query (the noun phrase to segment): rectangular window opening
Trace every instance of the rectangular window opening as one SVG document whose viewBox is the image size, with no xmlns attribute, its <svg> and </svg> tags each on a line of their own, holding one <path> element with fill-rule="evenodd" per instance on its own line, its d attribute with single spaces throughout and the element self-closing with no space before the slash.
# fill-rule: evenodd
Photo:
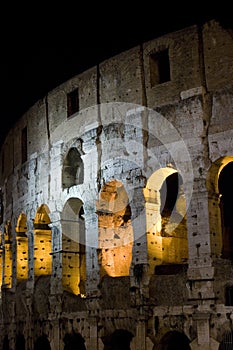
<svg viewBox="0 0 233 350">
<path fill-rule="evenodd" d="M 2 163 L 1 161 L 2 169 L 2 173 L 4 173 L 5 161 L 5 156 L 4 151 L 3 149 L 2 158 Z"/>
<path fill-rule="evenodd" d="M 233 306 L 233 286 L 228 286 L 227 288 L 226 286 L 225 293 L 225 302 L 226 306 Z"/>
<path fill-rule="evenodd" d="M 78 112 L 79 110 L 79 93 L 78 88 L 67 94 L 67 117 L 69 117 L 74 114 Z"/>
<path fill-rule="evenodd" d="M 22 129 L 21 140 L 21 153 L 22 163 L 25 163 L 27 160 L 27 127 L 26 127 Z"/>
<path fill-rule="evenodd" d="M 169 53 L 168 49 L 165 49 L 165 50 L 154 53 L 150 55 L 149 61 L 150 69 L 150 73 L 151 87 L 167 82 L 171 80 L 170 71 L 170 66 Z"/>
</svg>

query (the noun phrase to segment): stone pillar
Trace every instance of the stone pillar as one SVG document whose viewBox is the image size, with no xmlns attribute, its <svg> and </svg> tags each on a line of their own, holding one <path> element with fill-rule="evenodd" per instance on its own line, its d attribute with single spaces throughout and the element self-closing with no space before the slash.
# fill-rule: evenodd
<svg viewBox="0 0 233 350">
<path fill-rule="evenodd" d="M 99 350 L 98 343 L 98 332 L 96 318 L 93 318 L 93 319 L 90 325 L 90 336 L 87 340 L 86 338 L 85 344 L 86 348 L 90 350 Z"/>
<path fill-rule="evenodd" d="M 209 329 L 210 327 L 209 322 L 210 318 L 210 314 L 207 312 L 203 310 L 204 311 L 199 310 L 196 314 L 193 315 L 193 320 L 196 321 L 197 327 L 197 337 L 190 345 L 191 349 L 194 350 L 218 350 L 219 348 L 219 343 L 212 338 L 211 339 Z"/>
<path fill-rule="evenodd" d="M 51 287 L 51 295 L 60 294 L 61 294 L 63 289 L 62 286 L 62 228 L 60 218 L 60 213 L 51 213 L 50 216 L 51 222 L 50 226 L 52 231 L 52 266 Z"/>
<path fill-rule="evenodd" d="M 189 251 L 189 266 L 187 274 L 188 280 L 187 286 L 188 288 L 190 300 L 200 300 L 203 302 L 212 303 L 215 298 L 213 287 L 214 269 L 212 265 L 209 221 L 208 198 L 208 194 L 206 190 L 205 179 L 196 179 L 194 182 L 194 188 L 187 215 Z"/>
<path fill-rule="evenodd" d="M 93 296 L 97 296 L 99 292 L 97 288 L 98 284 L 99 284 L 100 272 L 98 261 L 98 256 L 97 252 L 98 246 L 98 217 L 94 210 L 95 209 L 86 211 L 84 207 L 85 217 L 85 225 L 86 235 L 85 233 L 86 241 L 86 269 L 87 273 L 86 284 L 86 292 L 87 296 L 91 297 Z"/>
<path fill-rule="evenodd" d="M 145 320 L 141 320 L 139 319 L 136 326 L 136 335 L 132 340 L 130 345 L 132 350 L 147 350 L 146 347 L 146 324 Z"/>
<path fill-rule="evenodd" d="M 149 281 L 148 276 L 148 250 L 146 230 L 146 217 L 145 202 L 142 187 L 135 188 L 134 198 L 131 204 L 132 216 L 131 220 L 133 228 L 134 236 L 134 242 L 130 276 L 131 292 L 132 304 L 142 305 L 148 297 L 148 285 Z"/>
<path fill-rule="evenodd" d="M 26 350 L 28 350 L 32 349 L 34 345 L 33 340 L 33 333 L 34 329 L 33 320 L 33 310 L 32 306 L 33 302 L 34 284 L 34 232 L 32 228 L 25 234 L 27 234 L 28 244 L 28 277 L 26 286 L 25 303 L 26 306 L 28 311 L 27 314 L 26 324 L 25 335 Z"/>
<path fill-rule="evenodd" d="M 51 348 L 51 350 L 63 350 L 63 348 L 64 348 L 60 338 L 60 332 L 59 319 L 56 319 L 52 321 L 53 328 L 52 329 L 52 337 L 51 335 L 52 340 L 50 344 Z"/>
<path fill-rule="evenodd" d="M 27 286 L 28 288 L 33 290 L 34 286 L 34 232 L 35 231 L 31 230 L 27 232 L 28 240 L 28 279 Z"/>
</svg>

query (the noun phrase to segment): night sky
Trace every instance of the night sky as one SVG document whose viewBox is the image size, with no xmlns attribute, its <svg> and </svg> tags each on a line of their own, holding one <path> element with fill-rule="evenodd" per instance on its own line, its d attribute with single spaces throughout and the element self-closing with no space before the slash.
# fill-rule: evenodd
<svg viewBox="0 0 233 350">
<path fill-rule="evenodd" d="M 198 4 L 193 8 L 187 3 L 188 8 L 173 2 L 173 7 L 164 2 L 158 6 L 157 2 L 149 2 L 146 6 L 146 0 L 130 9 L 118 3 L 110 3 L 109 8 L 95 9 L 89 2 L 84 9 L 77 6 L 72 6 L 67 2 L 60 5 L 59 11 L 52 8 L 48 9 L 48 3 L 42 3 L 32 2 L 32 8 L 22 8 L 20 4 L 12 12 L 13 4 L 8 4 L 9 8 L 2 13 L 4 23 L 1 34 L 1 59 L 2 65 L 1 84 L 2 88 L 1 97 L 1 116 L 0 143 L 2 143 L 5 136 L 9 129 L 21 115 L 37 101 L 45 96 L 47 92 L 74 76 L 112 56 L 146 41 L 193 24 L 199 24 L 214 18 L 232 27 L 232 13 L 229 0 L 226 6 L 223 2 L 210 9 L 205 9 Z"/>
</svg>

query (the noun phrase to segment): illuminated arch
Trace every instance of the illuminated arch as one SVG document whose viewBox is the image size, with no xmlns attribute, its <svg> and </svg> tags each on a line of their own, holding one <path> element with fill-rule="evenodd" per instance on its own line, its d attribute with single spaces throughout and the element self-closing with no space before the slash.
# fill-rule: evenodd
<svg viewBox="0 0 233 350">
<path fill-rule="evenodd" d="M 229 210 L 233 209 L 233 192 L 231 181 L 229 181 L 229 175 L 233 174 L 233 156 L 226 156 L 218 159 L 213 163 L 209 169 L 207 176 L 206 185 L 208 193 L 209 219 L 211 246 L 212 257 L 233 258 L 233 221 L 226 223 L 226 215 Z"/>
<path fill-rule="evenodd" d="M 63 288 L 68 291 L 76 295 L 80 294 L 81 296 L 85 294 L 86 266 L 85 232 L 85 225 L 83 203 L 80 199 L 76 198 L 70 198 L 66 203 L 63 210 L 61 217 L 62 229 L 62 280 Z"/>
<path fill-rule="evenodd" d="M 26 280 L 28 277 L 28 238 L 26 234 L 27 230 L 27 219 L 26 214 L 22 212 L 19 216 L 17 222 L 17 224 L 15 229 L 16 233 L 16 243 L 17 263 L 16 267 L 17 273 L 17 281 Z"/>
<path fill-rule="evenodd" d="M 51 222 L 49 216 L 50 210 L 46 204 L 43 204 L 37 209 L 34 221 L 34 272 L 35 276 L 47 275 L 51 275 L 52 271 L 52 236 L 51 229 L 49 226 Z"/>
<path fill-rule="evenodd" d="M 102 187 L 99 198 L 96 204 L 98 217 L 99 237 L 99 249 L 100 253 L 99 257 L 100 265 L 100 276 L 108 275 L 113 277 L 122 276 L 129 276 L 130 266 L 132 258 L 133 232 L 131 221 L 131 210 L 127 193 L 122 182 L 115 180 L 113 180 L 108 182 Z"/>
<path fill-rule="evenodd" d="M 186 202 L 183 190 L 183 185 L 182 178 L 174 168 L 161 168 L 153 173 L 148 180 L 144 192 L 146 212 L 146 224 L 148 255 L 148 260 L 150 273 L 154 273 L 155 267 L 161 264 L 180 264 L 186 262 L 188 258 L 188 245 L 186 219 Z"/>
<path fill-rule="evenodd" d="M 4 261 L 3 266 L 4 264 L 4 270 L 3 283 L 5 288 L 11 288 L 12 286 L 12 276 L 13 272 L 12 259 L 12 228 L 11 223 L 8 219 L 7 221 L 4 228 Z"/>
</svg>

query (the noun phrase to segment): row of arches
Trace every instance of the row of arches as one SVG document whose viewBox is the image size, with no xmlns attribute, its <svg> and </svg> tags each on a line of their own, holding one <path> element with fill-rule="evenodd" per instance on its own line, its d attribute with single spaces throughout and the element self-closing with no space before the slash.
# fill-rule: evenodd
<svg viewBox="0 0 233 350">
<path fill-rule="evenodd" d="M 233 161 L 233 156 L 225 156 L 215 160 L 207 173 L 206 186 L 209 198 L 209 216 L 211 239 L 211 251 L 213 256 L 229 259 L 233 259 L 233 220 L 232 211 L 233 203 L 232 199 L 233 191 L 232 185 Z M 178 192 L 183 190 L 182 185 L 182 179 L 175 169 L 169 168 L 163 168 L 152 174 L 148 180 L 145 190 L 145 200 L 148 195 L 148 200 L 146 200 L 147 212 L 151 212 L 147 216 L 147 230 L 149 226 L 149 234 L 151 237 L 151 226 L 155 225 L 152 221 L 156 222 L 158 231 L 161 231 L 161 236 L 168 236 L 168 232 L 172 230 L 172 226 L 177 225 L 176 230 L 182 236 L 186 230 L 186 211 L 185 196 L 179 195 L 178 203 L 174 204 L 174 200 L 176 200 Z M 63 163 L 62 174 L 62 185 L 63 189 L 82 184 L 84 180 L 84 164 L 82 158 L 81 148 L 71 147 L 68 152 Z M 179 260 L 187 260 L 187 244 L 183 244 L 184 250 L 179 252 L 180 256 Z M 169 246 L 168 262 L 174 259 L 171 253 L 173 248 L 169 245 L 165 244 L 162 250 Z M 159 242 L 155 240 L 151 239 L 151 244 L 149 250 L 159 246 Z M 156 203 L 160 208 L 160 213 L 155 221 Z M 171 222 L 170 217 L 175 205 L 176 209 Z M 162 191 L 167 193 L 166 204 L 163 202 L 165 197 Z M 160 196 L 156 196 L 153 190 L 156 192 L 160 191 Z M 151 269 L 154 270 L 154 265 L 150 263 Z M 165 243 L 167 240 L 161 238 Z M 177 178 L 179 183 L 177 188 Z M 163 220 L 160 221 L 159 215 Z M 166 225 L 169 219 L 170 223 Z M 163 256 L 167 253 L 163 252 Z"/>
<path fill-rule="evenodd" d="M 17 278 L 19 282 L 28 278 L 29 260 L 33 259 L 34 276 L 48 275 L 52 274 L 53 253 L 62 254 L 62 282 L 64 289 L 76 294 L 85 294 L 86 264 L 86 239 L 87 235 L 85 223 L 85 205 L 80 198 L 70 197 L 65 204 L 61 216 L 62 239 L 60 251 L 53 248 L 50 211 L 47 205 L 43 204 L 37 209 L 33 224 L 33 256 L 28 250 L 27 217 L 23 212 L 19 215 L 15 229 L 16 237 L 16 252 L 17 260 L 16 264 Z M 147 256 L 149 268 L 149 273 L 153 274 L 156 266 L 163 264 L 182 264 L 188 261 L 188 250 L 186 201 L 182 178 L 175 169 L 169 167 L 160 169 L 152 174 L 143 190 L 145 215 L 145 228 L 147 243 Z M 98 217 L 98 245 L 100 272 L 100 277 L 107 275 L 114 277 L 121 276 L 129 276 L 136 230 L 131 205 L 124 185 L 120 180 L 113 179 L 103 185 L 96 203 L 96 213 Z M 233 171 L 233 157 L 225 157 L 214 164 L 207 178 L 207 189 L 209 193 L 210 221 L 210 229 L 212 233 L 212 254 L 226 258 L 232 258 L 233 246 L 233 216 L 231 215 L 233 207 L 232 201 L 233 191 L 232 179 Z M 8 220 L 5 226 L 1 244 L 0 257 L 2 261 L 4 286 L 12 287 L 12 231 L 11 224 Z"/>
<path fill-rule="evenodd" d="M 86 350 L 85 342 L 84 338 L 79 334 L 81 333 L 72 332 L 74 333 L 67 333 L 63 338 L 63 342 L 64 350 L 74 350 L 78 349 L 82 350 Z M 51 350 L 51 347 L 50 342 L 48 338 L 45 334 L 41 334 L 35 341 L 33 347 L 34 350 Z M 15 350 L 26 350 L 26 343 L 24 335 L 22 333 L 18 333 L 16 337 L 15 344 Z M 10 349 L 8 336 L 5 336 L 3 341 L 3 345 L 2 350 L 8 350 Z"/>
<path fill-rule="evenodd" d="M 56 252 L 53 247 L 50 214 L 50 210 L 46 204 L 42 204 L 37 210 L 33 222 L 34 226 L 33 237 L 33 256 L 34 276 L 52 275 L 52 261 L 54 253 L 62 254 L 62 282 L 64 289 L 76 294 L 85 294 L 86 264 L 86 243 L 85 238 L 87 234 L 85 224 L 85 215 L 83 202 L 78 198 L 68 198 L 61 215 L 62 237 L 62 248 Z M 96 213 L 98 217 L 98 245 L 100 269 L 100 277 L 106 275 L 114 277 L 121 276 L 129 276 L 132 259 L 134 239 L 135 241 L 131 207 L 127 193 L 122 182 L 114 179 L 103 185 L 96 206 Z M 160 194 L 153 187 L 156 179 L 151 179 L 144 191 L 146 201 L 147 223 L 148 259 L 151 270 L 159 263 L 168 262 L 180 263 L 187 258 L 187 229 L 183 224 L 184 232 L 175 227 L 178 222 L 173 222 L 174 229 L 168 229 L 169 219 L 177 202 L 177 198 L 181 199 L 179 179 L 180 177 L 177 172 L 173 171 L 169 176 L 163 175 L 164 181 L 160 172 L 157 176 L 161 184 Z M 15 229 L 16 235 L 16 252 L 17 260 L 16 264 L 17 280 L 19 282 L 28 278 L 30 255 L 28 249 L 27 218 L 25 213 L 20 213 Z M 4 237 L 4 272 L 4 286 L 12 287 L 12 235 L 10 223 L 6 223 Z M 180 255 L 179 246 L 185 247 L 186 247 Z M 177 205 L 175 212 L 180 217 Z M 170 245 L 169 249 L 164 249 Z"/>
<path fill-rule="evenodd" d="M 161 338 L 159 342 L 155 345 L 153 349 L 164 350 L 191 350 L 190 341 L 188 337 L 183 333 L 177 330 L 173 330 L 165 333 Z M 112 333 L 102 338 L 104 346 L 103 350 L 130 350 L 131 348 L 130 344 L 134 336 L 132 333 L 124 329 L 117 329 Z M 63 342 L 64 350 L 86 350 L 85 339 L 81 335 L 81 334 L 73 331 L 72 333 L 66 333 L 63 338 Z M 232 348 L 233 344 L 233 331 L 228 331 L 223 334 L 222 339 L 218 347 L 218 350 L 227 350 Z M 48 338 L 44 333 L 35 340 L 33 350 L 51 350 L 51 346 Z M 24 337 L 22 333 L 18 333 L 16 338 L 15 347 L 16 350 L 26 350 L 26 342 Z M 10 350 L 8 337 L 7 334 L 4 338 L 3 343 L 2 350 Z"/>
</svg>

